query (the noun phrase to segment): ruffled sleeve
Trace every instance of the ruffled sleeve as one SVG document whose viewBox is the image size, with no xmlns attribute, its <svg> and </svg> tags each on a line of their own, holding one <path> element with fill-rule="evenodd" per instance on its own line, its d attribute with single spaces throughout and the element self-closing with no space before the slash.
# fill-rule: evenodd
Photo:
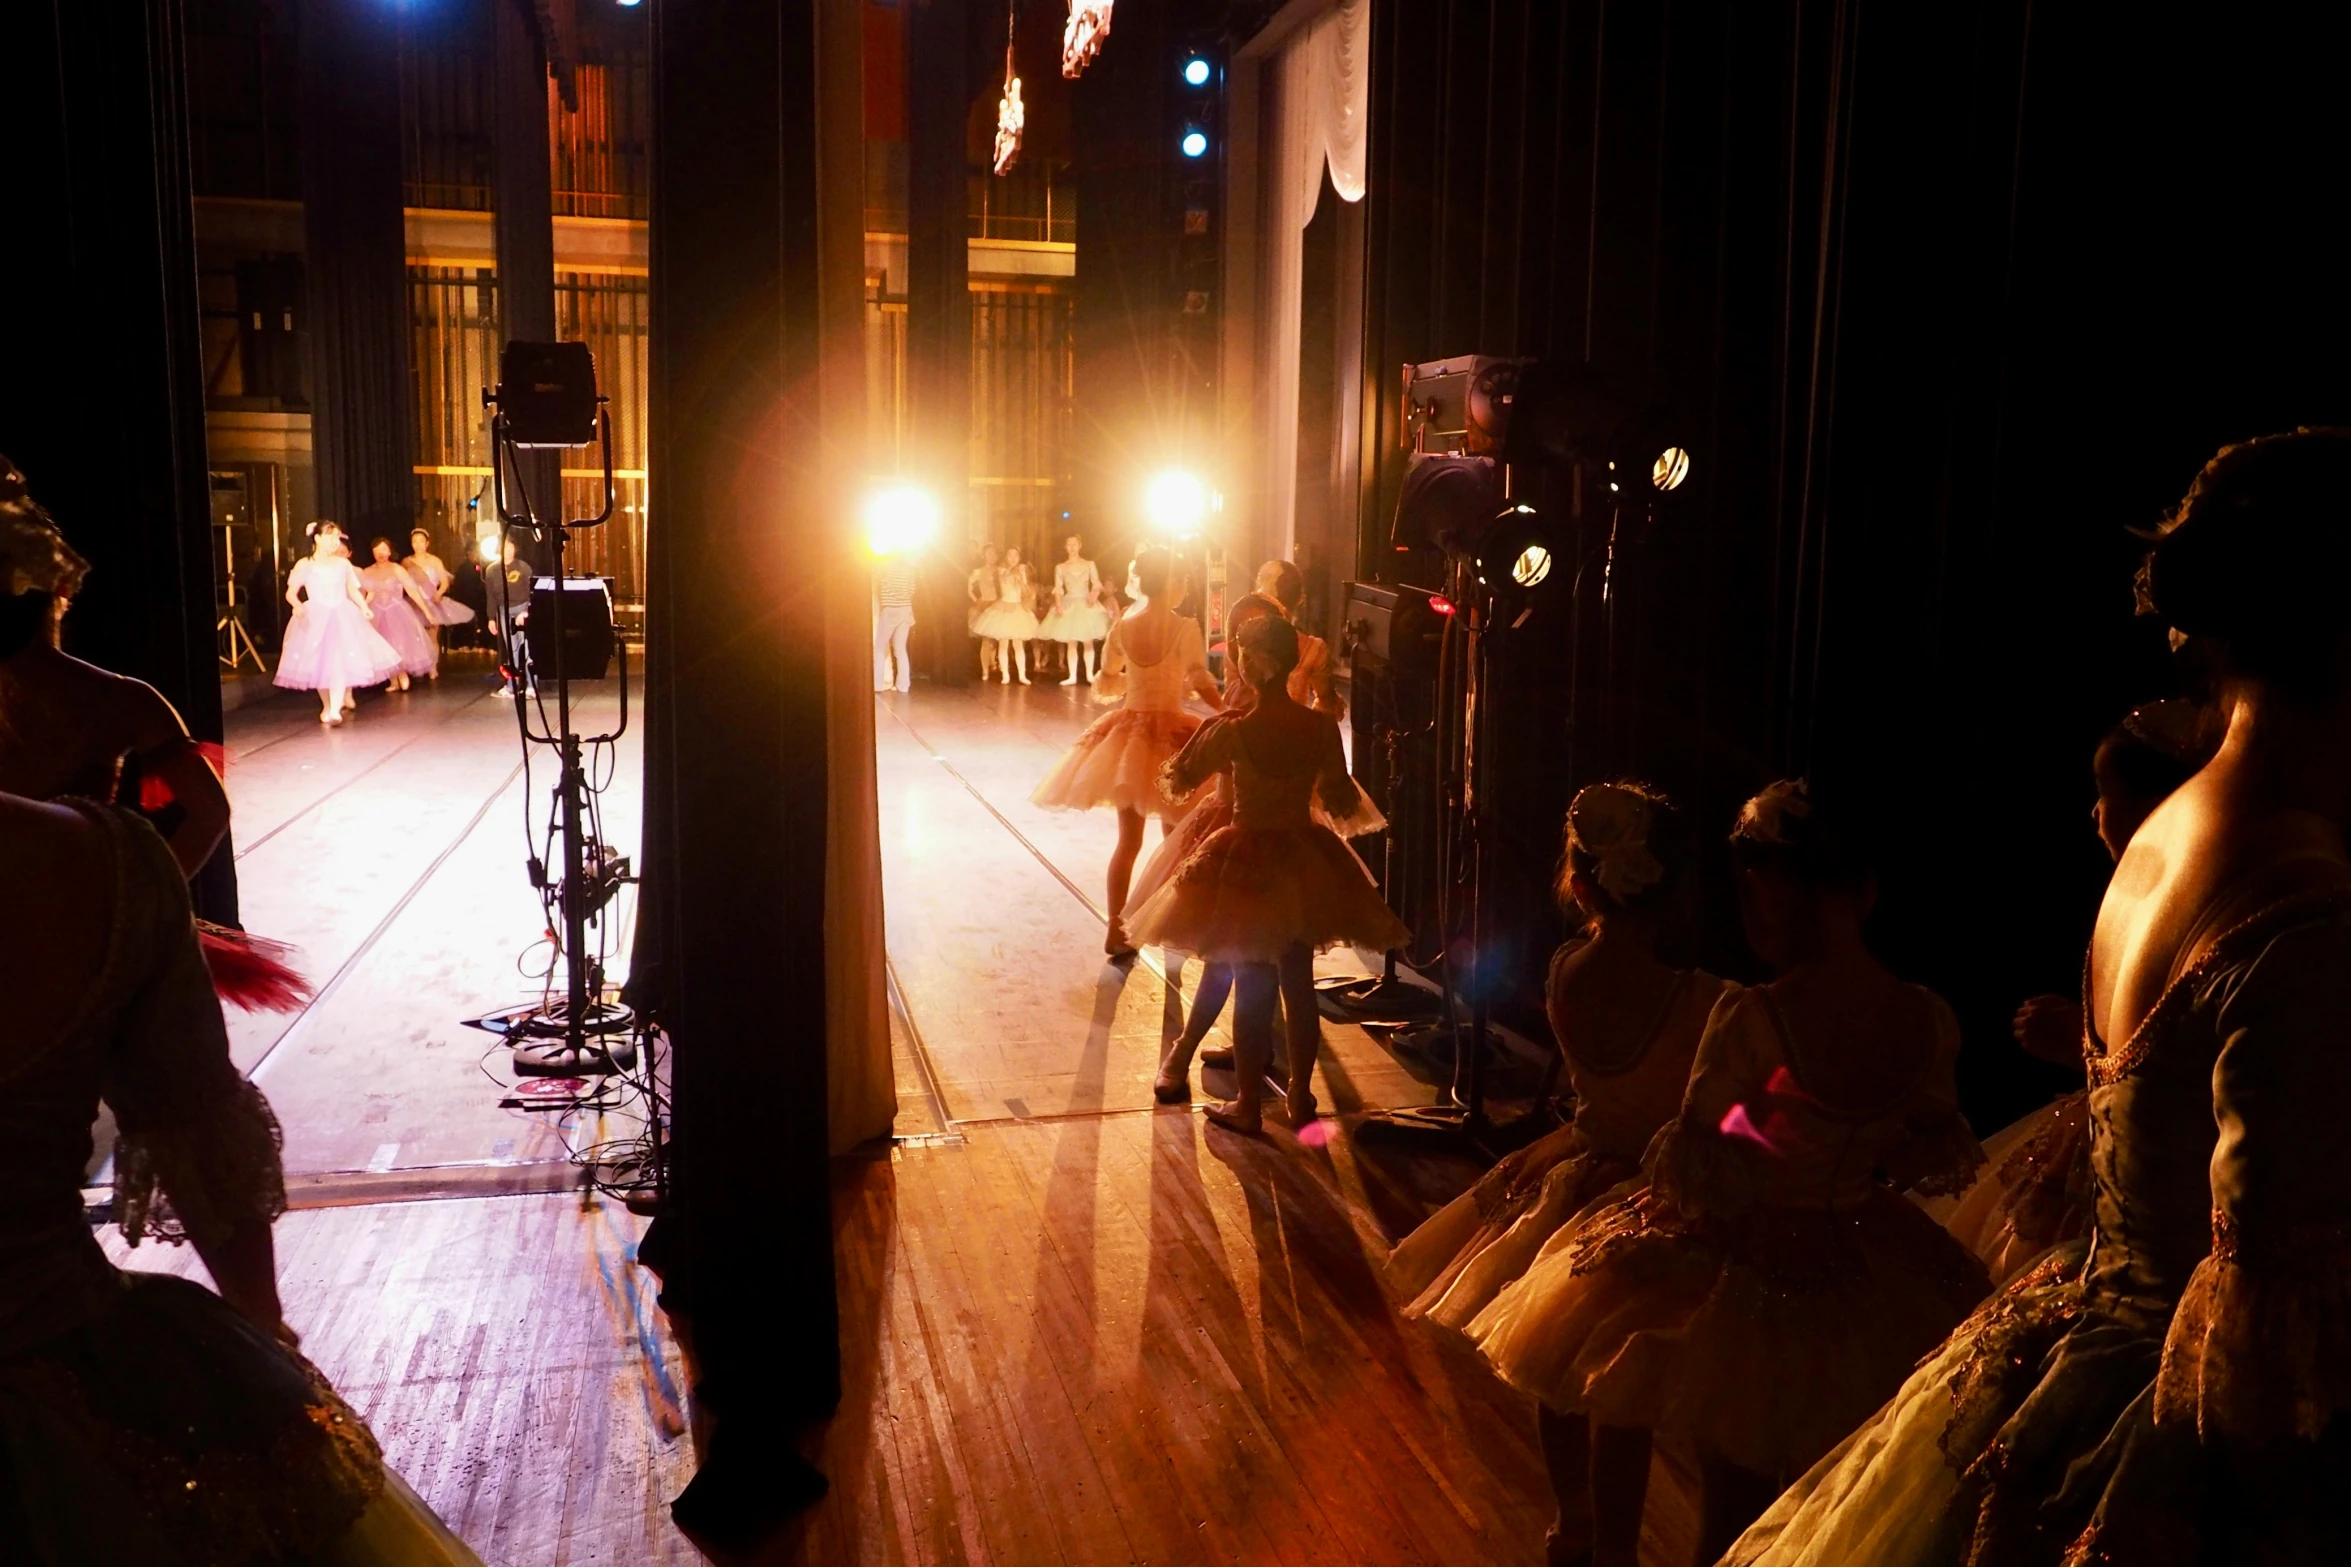
<svg viewBox="0 0 2351 1567">
<path fill-rule="evenodd" d="M 1318 818 L 1341 837 L 1351 838 L 1382 830 L 1388 824 L 1368 794 L 1348 771 L 1345 753 L 1334 723 L 1327 737 L 1326 752 L 1315 782 L 1315 802 Z"/>
<path fill-rule="evenodd" d="M 119 851 L 133 857 L 124 885 L 140 922 L 127 930 L 123 982 L 131 997 L 116 1019 L 109 1047 L 103 1095 L 117 1116 L 116 1195 L 119 1224 L 132 1245 L 147 1237 L 208 1243 L 235 1234 L 250 1222 L 269 1223 L 285 1210 L 280 1130 L 264 1097 L 232 1065 L 218 996 L 214 991 L 178 866 L 152 829 L 132 818 L 118 837 Z"/>
<path fill-rule="evenodd" d="M 2202 1002 L 2213 1007 L 2221 1047 L 2213 1078 L 2218 1138 L 2212 1161 L 2213 1250 L 2192 1275 L 2168 1330 L 2157 1387 L 2155 1415 L 2158 1425 L 2192 1422 L 2199 1434 L 2262 1444 L 2286 1436 L 2314 1439 L 2351 1405 L 2351 1152 L 2342 1131 L 2343 1106 L 2351 1101 L 2351 1050 L 2344 1045 L 2343 1020 L 2351 1014 L 2351 912 L 2338 910 L 2329 917 L 2279 934 L 2249 962 L 2218 974 Z"/>
<path fill-rule="evenodd" d="M 1762 1183 L 1759 1165 L 1766 1154 L 1765 1129 L 1752 1126 L 1750 1106 L 1761 1101 L 1778 1057 L 1775 1033 L 1762 1013 L 1762 1002 L 1745 987 L 1727 987 L 1712 1009 L 1699 1044 L 1680 1115 L 1666 1123 L 1652 1140 L 1643 1161 L 1655 1192 L 1689 1216 L 1734 1217 L 1747 1211 L 1759 1199 Z"/>
<path fill-rule="evenodd" d="M 1231 766 L 1236 719 L 1231 715 L 1219 715 L 1203 723 L 1181 750 L 1162 766 L 1159 779 L 1160 793 L 1171 803 L 1183 803 L 1208 780 Z"/>
<path fill-rule="evenodd" d="M 1955 1195 L 1968 1189 L 1985 1163 L 1984 1151 L 1958 1108 L 1955 1070 L 1961 1035 L 1954 1014 L 1941 997 L 1922 991 L 1933 1012 L 1935 1036 L 1932 1056 L 1923 1079 L 1903 1113 L 1898 1128 L 1880 1159 L 1889 1182 L 1898 1190 L 1911 1190 L 1927 1196 Z"/>
</svg>

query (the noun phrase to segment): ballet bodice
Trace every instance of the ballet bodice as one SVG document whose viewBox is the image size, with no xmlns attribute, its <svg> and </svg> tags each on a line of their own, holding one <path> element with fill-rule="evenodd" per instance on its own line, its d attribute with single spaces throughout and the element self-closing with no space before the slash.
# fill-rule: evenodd
<svg viewBox="0 0 2351 1567">
<path fill-rule="evenodd" d="M 1569 1042 L 1578 1036 L 1563 1001 L 1564 962 L 1585 945 L 1578 939 L 1560 947 L 1552 958 L 1546 989 L 1546 1011 L 1562 1051 L 1566 1073 L 1575 1095 L 1573 1126 L 1578 1142 L 1610 1158 L 1638 1162 L 1654 1135 L 1679 1110 L 1697 1049 L 1715 1002 L 1722 996 L 1726 982 L 1697 969 L 1680 973 L 1649 1026 L 1628 1049 L 1609 1057 L 1587 1045 L 1580 1050 Z"/>
<path fill-rule="evenodd" d="M 1104 644 L 1100 676 L 1094 688 L 1098 701 L 1123 697 L 1125 707 L 1139 711 L 1179 711 L 1187 694 L 1207 682 L 1204 639 L 1196 621 L 1174 616 L 1170 621 L 1165 646 L 1158 659 L 1147 664 L 1134 658 L 1126 641 L 1133 620 L 1122 620 L 1113 626 Z"/>
<path fill-rule="evenodd" d="M 2091 1028 L 2085 1038 L 2095 1210 L 2094 1244 L 2085 1282 L 2092 1300 L 2113 1317 L 2158 1331 L 2222 1230 L 2232 1245 L 2271 1254 L 2351 1241 L 2351 1148 L 2341 1136 L 2342 1107 L 2351 1101 L 2351 1057 L 2339 1040 L 2351 983 L 2351 892 L 2335 891 L 2286 899 L 2221 935 L 2172 982 L 2126 1041 L 2110 1049 Z"/>
<path fill-rule="evenodd" d="M 0 1300 L 0 1358 L 64 1330 L 105 1305 L 115 1280 L 83 1214 L 81 1185 L 91 1148 L 90 1130 L 101 1096 L 114 1109 L 120 1130 L 116 1183 L 117 1210 L 129 1230 L 179 1228 L 209 1243 L 256 1216 L 268 1220 L 284 1209 L 274 1129 L 266 1104 L 231 1063 L 220 1005 L 195 933 L 183 873 L 154 829 L 130 812 L 74 801 L 75 808 L 104 829 L 111 910 L 103 954 L 63 1032 L 40 1042 L 0 1036 Z M 169 1208 L 156 1202 L 159 1178 L 168 1189 Z"/>
<path fill-rule="evenodd" d="M 444 596 L 452 579 L 446 569 L 437 562 L 411 556 L 402 565 L 429 596 L 437 597 Z"/>
<path fill-rule="evenodd" d="M 1094 562 L 1087 560 L 1065 560 L 1055 567 L 1056 592 L 1063 603 L 1089 602 L 1098 588 L 1099 578 Z"/>
<path fill-rule="evenodd" d="M 363 587 L 373 605 L 379 607 L 399 601 L 404 597 L 407 584 L 406 573 L 395 563 L 374 563 L 359 572 Z"/>
<path fill-rule="evenodd" d="M 1205 725 L 1170 768 L 1180 782 L 1192 785 L 1229 770 L 1233 826 L 1250 831 L 1300 829 L 1312 823 L 1318 802 L 1336 814 L 1352 810 L 1356 790 L 1347 772 L 1335 722 L 1315 715 L 1327 734 L 1319 735 L 1314 762 L 1280 771 L 1262 765 L 1251 749 L 1240 715 L 1223 715 Z"/>
<path fill-rule="evenodd" d="M 297 562 L 288 574 L 289 589 L 302 588 L 307 604 L 314 606 L 348 601 L 349 586 L 358 574 L 349 560 L 308 556 Z"/>
<path fill-rule="evenodd" d="M 998 574 L 998 600 L 1004 604 L 1018 606 L 1025 605 L 1028 586 L 1028 579 L 1024 568 L 1014 567 L 1000 570 Z"/>
<path fill-rule="evenodd" d="M 1685 1208 L 1732 1214 L 1757 1205 L 1839 1211 L 1859 1208 L 1881 1189 L 1881 1177 L 1899 1190 L 1956 1191 L 1981 1166 L 1982 1153 L 1957 1110 L 1954 1064 L 1959 1045 L 1957 1022 L 1942 999 L 1917 986 L 1931 1034 L 1915 1046 L 1915 1066 L 1891 1075 L 1873 1103 L 1834 1103 L 1822 1096 L 1820 1083 L 1839 1063 L 1812 1059 L 1768 987 L 1733 987 L 1714 1004 L 1700 1041 L 1674 1136 L 1661 1147 L 1652 1178 Z"/>
</svg>

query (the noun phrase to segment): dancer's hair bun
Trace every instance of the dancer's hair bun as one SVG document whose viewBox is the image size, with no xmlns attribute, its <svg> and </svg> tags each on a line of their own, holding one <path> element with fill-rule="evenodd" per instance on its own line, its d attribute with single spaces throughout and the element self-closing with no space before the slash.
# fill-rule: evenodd
<svg viewBox="0 0 2351 1567">
<path fill-rule="evenodd" d="M 1563 833 L 1565 870 L 1558 889 L 1564 903 L 1572 896 L 1568 878 L 1580 877 L 1616 907 L 1630 911 L 1652 910 L 1669 901 L 1688 860 L 1688 835 L 1681 815 L 1662 792 L 1634 779 L 1622 779 L 1585 787 L 1576 794 L 1568 809 Z"/>
<path fill-rule="evenodd" d="M 1268 614 L 1249 622 L 1238 634 L 1242 648 L 1273 664 L 1284 678 L 1296 667 L 1300 656 L 1298 634 L 1290 622 L 1276 614 Z"/>
<path fill-rule="evenodd" d="M 2226 447 L 2205 465 L 2174 512 L 2161 524 L 2139 570 L 2140 609 L 2182 632 L 2215 638 L 2225 645 L 2225 666 L 2248 677 L 2306 682 L 2328 678 L 2337 646 L 2351 621 L 2351 428 L 2303 428 Z"/>
<path fill-rule="evenodd" d="M 1808 779 L 1779 779 L 1744 804 L 1731 834 L 1734 859 L 1742 868 L 1778 871 L 1821 887 L 1857 887 L 1867 881 L 1874 869 L 1854 821 L 1838 810 L 1824 808 Z"/>
</svg>

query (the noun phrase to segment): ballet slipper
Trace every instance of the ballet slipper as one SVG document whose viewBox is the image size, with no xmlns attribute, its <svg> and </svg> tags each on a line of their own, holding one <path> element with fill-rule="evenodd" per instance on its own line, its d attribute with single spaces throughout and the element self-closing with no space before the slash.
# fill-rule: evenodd
<svg viewBox="0 0 2351 1567">
<path fill-rule="evenodd" d="M 1203 1068 L 1225 1071 L 1233 1070 L 1236 1063 L 1233 1047 L 1211 1045 L 1199 1050 L 1198 1059 Z"/>
<path fill-rule="evenodd" d="M 1079 683 L 1078 672 L 1073 668 L 1070 674 L 1059 684 L 1065 687 L 1073 686 Z"/>
<path fill-rule="evenodd" d="M 1289 1121 L 1293 1129 L 1300 1129 L 1318 1119 L 1319 1107 L 1311 1091 L 1289 1093 L 1286 1097 L 1286 1110 Z"/>
<path fill-rule="evenodd" d="M 1217 1125 L 1241 1135 L 1258 1136 L 1262 1130 L 1262 1119 L 1259 1107 L 1236 1101 L 1212 1102 L 1203 1109 L 1206 1118 Z"/>
<path fill-rule="evenodd" d="M 1113 918 L 1109 921 L 1104 950 L 1112 958 L 1121 959 L 1135 956 L 1138 950 L 1129 939 L 1122 920 Z"/>
<path fill-rule="evenodd" d="M 1175 1075 L 1162 1071 L 1154 1081 L 1154 1097 L 1158 1103 L 1170 1105 L 1188 1103 L 1192 1097 L 1188 1073 Z"/>
</svg>

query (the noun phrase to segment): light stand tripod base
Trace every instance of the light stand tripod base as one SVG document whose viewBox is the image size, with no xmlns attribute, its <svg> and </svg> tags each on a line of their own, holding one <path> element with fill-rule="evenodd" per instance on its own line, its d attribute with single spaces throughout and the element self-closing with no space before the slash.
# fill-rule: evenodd
<svg viewBox="0 0 2351 1567">
<path fill-rule="evenodd" d="M 1379 976 L 1355 976 L 1318 979 L 1315 985 L 1318 1007 L 1328 1019 L 1368 1026 L 1396 1026 L 1431 1021 L 1443 1010 L 1442 995 L 1403 981 Z"/>
</svg>

